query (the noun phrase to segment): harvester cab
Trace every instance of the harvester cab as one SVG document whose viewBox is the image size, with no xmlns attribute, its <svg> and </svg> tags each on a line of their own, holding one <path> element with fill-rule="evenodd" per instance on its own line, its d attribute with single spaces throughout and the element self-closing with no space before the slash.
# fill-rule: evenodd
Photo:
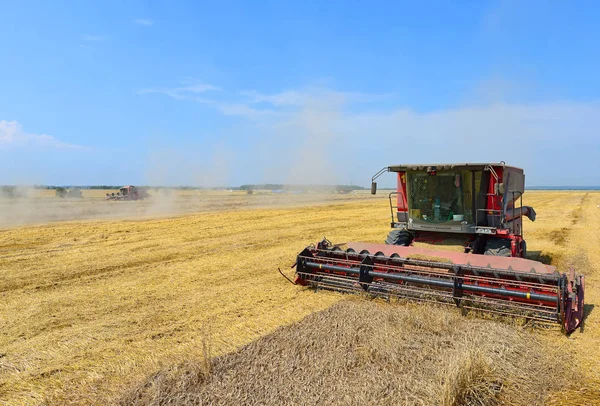
<svg viewBox="0 0 600 406">
<path fill-rule="evenodd" d="M 136 192 L 135 186 L 124 186 L 119 189 L 119 191 L 121 196 L 130 198 L 134 196 L 135 196 Z"/>
<path fill-rule="evenodd" d="M 509 166 L 503 162 L 478 164 L 396 165 L 383 168 L 372 177 L 371 193 L 376 194 L 377 187 L 376 179 L 384 173 L 393 172 L 397 178 L 397 187 L 389 196 L 392 229 L 384 244 L 358 243 L 333 244 L 326 240 L 308 246 L 296 257 L 296 284 L 348 292 L 363 291 L 378 296 L 403 298 L 452 304 L 462 308 L 522 317 L 543 322 L 558 322 L 567 333 L 574 331 L 583 320 L 584 298 L 584 277 L 571 269 L 567 272 L 559 272 L 555 267 L 526 258 L 526 245 L 523 236 L 524 216 L 534 221 L 536 214 L 533 208 L 522 205 L 525 177 L 522 169 Z M 458 238 L 464 240 L 464 248 L 457 252 L 414 246 L 416 241 L 436 242 Z"/>
<path fill-rule="evenodd" d="M 414 239 L 437 240 L 461 236 L 467 238 L 465 252 L 490 255 L 520 257 L 526 257 L 526 244 L 523 238 L 523 216 L 535 221 L 536 213 L 532 207 L 522 205 L 522 198 L 524 191 L 524 174 L 522 169 L 499 164 L 448 164 L 426 165 L 399 165 L 386 167 L 373 176 L 371 192 L 376 193 L 377 185 L 375 180 L 384 173 L 393 172 L 397 174 L 397 189 L 389 194 L 392 230 L 386 242 L 392 245 L 409 245 Z"/>
</svg>

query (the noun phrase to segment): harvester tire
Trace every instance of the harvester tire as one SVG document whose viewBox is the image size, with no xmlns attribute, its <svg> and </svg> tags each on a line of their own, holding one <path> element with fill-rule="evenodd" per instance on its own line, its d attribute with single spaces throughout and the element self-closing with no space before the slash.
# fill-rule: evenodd
<svg viewBox="0 0 600 406">
<path fill-rule="evenodd" d="M 413 237 L 408 231 L 401 229 L 392 229 L 385 240 L 385 244 L 389 245 L 408 246 L 412 243 Z"/>
<path fill-rule="evenodd" d="M 471 252 L 474 254 L 478 254 L 480 255 L 485 253 L 486 246 L 487 240 L 486 242 L 486 237 L 482 236 L 478 236 L 471 244 Z"/>
<path fill-rule="evenodd" d="M 487 242 L 485 251 L 484 255 L 488 255 L 506 257 L 511 257 L 511 242 L 509 239 L 493 238 L 489 238 Z"/>
<path fill-rule="evenodd" d="M 522 240 L 521 242 L 522 258 L 526 258 L 527 252 L 527 245 L 525 240 Z"/>
</svg>

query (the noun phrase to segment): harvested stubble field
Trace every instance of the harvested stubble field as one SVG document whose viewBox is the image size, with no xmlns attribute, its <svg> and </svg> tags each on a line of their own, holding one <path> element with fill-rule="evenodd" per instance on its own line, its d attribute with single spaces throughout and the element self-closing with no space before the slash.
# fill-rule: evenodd
<svg viewBox="0 0 600 406">
<path fill-rule="evenodd" d="M 403 404 L 600 404 L 600 314 L 593 306 L 600 301 L 600 192 L 528 192 L 526 202 L 538 210 L 538 220 L 524 228 L 531 257 L 565 268 L 571 264 L 586 275 L 586 319 L 584 328 L 567 338 L 556 329 L 522 328 L 517 320 L 487 320 L 469 315 L 463 317 L 457 309 L 426 305 L 379 303 L 327 292 L 314 292 L 291 285 L 275 271 L 290 264 L 303 246 L 325 236 L 336 242 L 356 240 L 380 243 L 386 236 L 389 211 L 385 197 L 300 207 L 245 209 L 237 208 L 161 219 L 73 221 L 0 230 L 0 401 L 9 404 L 131 404 L 284 403 Z"/>
</svg>

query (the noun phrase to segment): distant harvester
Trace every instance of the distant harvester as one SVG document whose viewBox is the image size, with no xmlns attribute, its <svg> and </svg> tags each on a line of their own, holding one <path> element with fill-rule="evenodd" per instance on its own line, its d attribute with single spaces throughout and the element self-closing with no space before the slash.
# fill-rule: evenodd
<svg viewBox="0 0 600 406">
<path fill-rule="evenodd" d="M 63 198 L 82 198 L 83 196 L 81 190 L 77 188 L 73 189 L 68 189 L 61 187 L 60 187 L 55 190 L 55 193 L 56 197 Z"/>
<path fill-rule="evenodd" d="M 148 194 L 145 188 L 137 188 L 131 185 L 120 187 L 119 192 L 115 193 L 107 193 L 105 200 L 142 200 L 150 196 Z"/>
</svg>

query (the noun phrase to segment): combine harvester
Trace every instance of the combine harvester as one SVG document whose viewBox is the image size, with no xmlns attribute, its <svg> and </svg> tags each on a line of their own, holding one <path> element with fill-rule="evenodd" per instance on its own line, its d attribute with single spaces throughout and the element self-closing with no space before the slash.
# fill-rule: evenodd
<svg viewBox="0 0 600 406">
<path fill-rule="evenodd" d="M 376 194 L 378 176 L 388 172 L 397 173 L 397 190 L 389 194 L 392 229 L 384 244 L 360 243 L 331 244 L 327 239 L 307 247 L 297 256 L 295 284 L 344 291 L 364 291 L 377 296 L 406 298 L 428 301 L 440 301 L 463 308 L 524 317 L 541 322 L 558 322 L 566 333 L 572 333 L 582 322 L 584 307 L 584 276 L 575 274 L 572 268 L 569 273 L 561 273 L 552 266 L 526 259 L 526 243 L 523 237 L 523 216 L 534 222 L 536 214 L 532 207 L 523 206 L 524 174 L 522 169 L 501 163 L 474 164 L 402 165 L 385 167 L 373 176 L 371 193 Z M 453 252 L 415 247 L 412 242 L 446 243 L 457 238 L 464 239 L 464 252 Z"/>
<path fill-rule="evenodd" d="M 129 185 L 121 187 L 117 193 L 106 193 L 105 200 L 128 201 L 135 200 L 142 200 L 149 197 L 146 189 L 141 188 L 137 188 L 134 186 Z"/>
</svg>

